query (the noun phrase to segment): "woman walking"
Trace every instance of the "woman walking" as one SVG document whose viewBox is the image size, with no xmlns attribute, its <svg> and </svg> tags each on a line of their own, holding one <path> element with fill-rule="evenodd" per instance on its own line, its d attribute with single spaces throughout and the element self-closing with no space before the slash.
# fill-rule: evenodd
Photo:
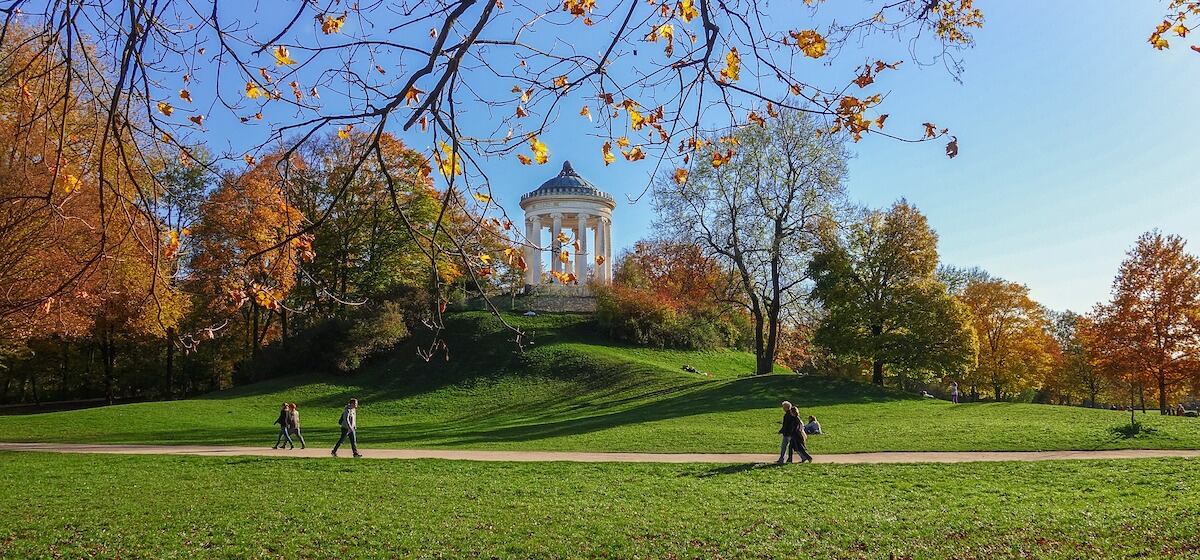
<svg viewBox="0 0 1200 560">
<path fill-rule="evenodd" d="M 299 414 L 296 403 L 290 403 L 288 406 L 289 410 L 288 427 L 290 432 L 296 436 L 301 443 L 301 448 L 304 449 L 307 447 L 301 432 Z"/>
<path fill-rule="evenodd" d="M 789 413 L 795 418 L 795 432 L 792 438 L 787 460 L 788 463 L 793 462 L 793 451 L 798 453 L 802 463 L 808 462 L 812 462 L 812 456 L 807 452 L 806 445 L 807 435 L 800 418 L 798 411 L 798 407 L 793 406 Z"/>
<path fill-rule="evenodd" d="M 282 442 L 286 440 L 287 445 L 294 449 L 294 445 L 289 434 L 290 413 L 288 403 L 283 403 L 281 407 L 279 415 L 274 423 L 279 425 L 280 429 L 276 444 L 271 449 L 277 449 L 282 447 Z"/>
</svg>

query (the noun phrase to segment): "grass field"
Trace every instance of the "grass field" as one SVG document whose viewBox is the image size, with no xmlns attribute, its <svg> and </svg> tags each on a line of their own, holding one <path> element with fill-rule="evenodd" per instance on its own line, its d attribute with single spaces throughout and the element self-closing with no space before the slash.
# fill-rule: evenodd
<svg viewBox="0 0 1200 560">
<path fill-rule="evenodd" d="M 185 401 L 132 404 L 86 410 L 0 418 L 0 441 L 28 441 L 270 445 L 275 439 L 274 421 L 280 401 L 299 402 L 308 442 L 327 446 L 335 437 L 339 407 L 352 395 L 360 398 L 360 442 L 366 447 L 458 447 L 463 448 L 613 451 L 740 452 L 770 451 L 776 444 L 779 400 L 788 399 L 821 420 L 829 434 L 809 440 L 812 452 L 1026 450 L 1200 447 L 1200 420 L 1139 414 L 1151 432 L 1128 439 L 1113 430 L 1128 423 L 1128 414 L 1070 407 L 1001 403 L 953 405 L 947 402 L 923 400 L 857 383 L 788 374 L 748 377 L 754 362 L 750 354 L 728 351 L 678 352 L 614 346 L 591 332 L 589 322 L 578 316 L 507 317 L 534 333 L 534 346 L 519 355 L 495 318 L 479 312 L 454 316 L 447 335 L 453 359 L 426 364 L 408 347 L 350 377 L 285 377 Z M 705 377 L 680 370 L 685 363 L 711 374 Z"/>
<path fill-rule="evenodd" d="M 20 453 L 0 457 L 0 557 L 245 558 L 419 557 L 890 558 L 1193 558 L 1200 548 L 1200 475 L 1193 460 L 1152 460 L 934 465 L 806 466 L 716 466 L 546 463 L 528 464 L 431 461 L 387 461 L 67 455 Z"/>
</svg>

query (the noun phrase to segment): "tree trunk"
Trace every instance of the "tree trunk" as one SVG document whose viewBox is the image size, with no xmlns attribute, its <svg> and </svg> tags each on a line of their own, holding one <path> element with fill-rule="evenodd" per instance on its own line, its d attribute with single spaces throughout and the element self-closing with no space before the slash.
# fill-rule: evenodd
<svg viewBox="0 0 1200 560">
<path fill-rule="evenodd" d="M 175 336 L 175 330 L 172 326 L 166 329 L 166 361 L 165 366 L 166 372 L 166 385 L 168 397 L 172 397 L 175 391 L 174 380 L 174 356 L 175 348 L 174 344 Z"/>
<path fill-rule="evenodd" d="M 40 406 L 41 399 L 37 382 L 37 373 L 35 368 L 31 368 L 28 377 L 33 398 L 35 405 Z"/>
<path fill-rule="evenodd" d="M 59 396 L 60 400 L 68 400 L 69 353 L 69 341 L 64 338 L 61 340 L 62 344 Z"/>
<path fill-rule="evenodd" d="M 994 385 L 994 389 L 995 401 L 998 402 L 1002 401 L 1002 387 L 999 385 Z"/>
<path fill-rule="evenodd" d="M 877 385 L 884 386 L 884 363 L 882 359 L 878 357 L 875 357 L 872 366 L 872 382 Z M 873 339 L 882 335 L 882 325 L 871 325 L 870 330 Z"/>
<path fill-rule="evenodd" d="M 281 323 L 281 345 L 283 349 L 287 350 L 287 342 L 289 333 L 288 328 L 288 310 L 281 307 L 280 313 Z"/>
<path fill-rule="evenodd" d="M 115 353 L 116 349 L 112 334 L 108 327 L 105 327 L 101 342 L 101 350 L 104 372 L 105 402 L 110 405 L 114 403 L 114 385 Z"/>
<path fill-rule="evenodd" d="M 260 308 L 256 303 L 253 307 L 252 312 L 253 317 L 251 333 L 252 341 L 252 356 L 257 357 L 260 347 L 258 334 L 260 314 Z"/>
<path fill-rule="evenodd" d="M 1167 415 L 1167 396 L 1166 391 L 1165 376 L 1159 374 L 1158 378 L 1159 402 L 1160 415 Z"/>
</svg>

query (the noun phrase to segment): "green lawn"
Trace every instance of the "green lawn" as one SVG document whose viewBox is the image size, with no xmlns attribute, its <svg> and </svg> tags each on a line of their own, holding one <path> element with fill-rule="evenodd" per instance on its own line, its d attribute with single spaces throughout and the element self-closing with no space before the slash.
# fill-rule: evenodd
<svg viewBox="0 0 1200 560">
<path fill-rule="evenodd" d="M 752 377 L 753 356 L 731 351 L 692 352 L 664 351 L 614 346 L 590 332 L 590 324 L 578 316 L 507 317 L 533 332 L 534 346 L 519 355 L 495 318 L 479 312 L 454 316 L 447 332 L 452 360 L 427 363 L 417 359 L 412 348 L 400 348 L 393 357 L 350 377 L 300 377 L 280 378 L 192 400 L 135 404 L 50 414 L 0 417 L 0 441 L 31 441 L 270 445 L 274 440 L 274 421 L 280 401 L 299 402 L 307 440 L 323 446 L 334 440 L 339 409 L 350 396 L 360 397 L 360 442 L 366 447 L 463 447 L 489 449 L 754 452 L 776 447 L 779 400 L 790 399 L 821 420 L 829 434 L 809 440 L 814 453 L 896 450 L 1040 450 L 1134 448 L 1200 448 L 1200 420 L 1138 414 L 1153 432 L 1126 439 L 1112 430 L 1128 422 L 1126 413 L 1068 407 L 1000 403 L 955 405 L 925 400 L 856 383 L 788 374 Z M 711 374 L 706 377 L 681 370 L 684 363 Z"/>
<path fill-rule="evenodd" d="M 1200 473 L 1194 460 L 1084 461 L 934 465 L 797 466 L 522 463 L 63 455 L 28 453 L 0 455 L 0 557 L 245 558 L 423 557 L 475 558 L 673 557 L 688 558 L 1183 558 L 1197 555 L 1196 527 L 1200 524 Z"/>
</svg>

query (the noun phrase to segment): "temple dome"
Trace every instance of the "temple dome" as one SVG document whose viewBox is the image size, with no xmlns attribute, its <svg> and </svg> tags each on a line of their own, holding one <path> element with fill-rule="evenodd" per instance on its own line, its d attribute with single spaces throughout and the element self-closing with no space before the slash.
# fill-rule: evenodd
<svg viewBox="0 0 1200 560">
<path fill-rule="evenodd" d="M 522 196 L 522 200 L 537 197 L 555 195 L 578 195 L 591 196 L 611 200 L 613 196 L 602 191 L 576 172 L 569 161 L 565 161 L 561 172 L 556 176 L 546 181 L 536 189 Z"/>
</svg>

